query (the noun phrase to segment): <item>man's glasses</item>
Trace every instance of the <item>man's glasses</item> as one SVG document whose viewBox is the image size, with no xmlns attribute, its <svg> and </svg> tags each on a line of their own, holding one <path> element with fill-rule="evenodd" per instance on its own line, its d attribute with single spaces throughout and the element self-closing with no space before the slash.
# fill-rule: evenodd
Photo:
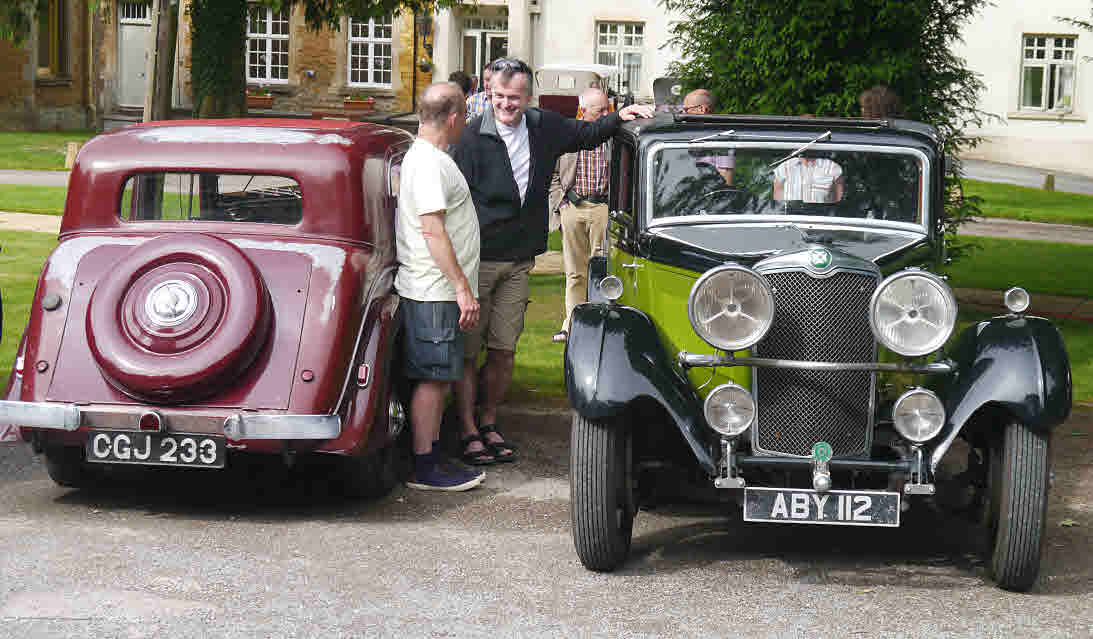
<svg viewBox="0 0 1093 639">
<path fill-rule="evenodd" d="M 680 113 L 689 114 L 705 114 L 706 105 L 694 105 L 687 107 L 680 107 L 679 110 Z"/>
<path fill-rule="evenodd" d="M 524 62 L 518 59 L 510 58 L 501 58 L 494 61 L 489 68 L 491 72 L 500 72 L 509 71 L 515 73 L 520 73 L 527 74 L 529 77 L 533 74 L 531 68 Z"/>
</svg>

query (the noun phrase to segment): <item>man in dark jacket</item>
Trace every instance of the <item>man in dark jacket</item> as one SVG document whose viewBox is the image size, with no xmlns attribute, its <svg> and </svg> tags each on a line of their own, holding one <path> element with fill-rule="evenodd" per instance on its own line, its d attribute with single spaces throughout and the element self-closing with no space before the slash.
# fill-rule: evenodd
<svg viewBox="0 0 1093 639">
<path fill-rule="evenodd" d="M 462 381 L 458 386 L 459 409 L 462 426 L 464 460 L 473 463 L 487 461 L 515 461 L 515 454 L 497 430 L 497 409 L 511 381 L 516 344 L 523 329 L 524 315 L 528 302 L 528 276 L 536 255 L 546 252 L 549 217 L 548 192 L 555 165 L 560 155 L 597 147 L 614 135 L 623 120 L 653 116 L 653 107 L 635 104 L 592 123 L 564 117 L 554 112 L 528 107 L 531 98 L 532 70 L 522 61 L 502 58 L 491 65 L 491 109 L 470 121 L 452 155 L 468 182 L 479 219 L 481 236 L 481 259 L 479 288 L 480 320 L 477 328 L 467 336 L 467 360 Z M 476 424 L 474 413 L 477 379 L 475 362 L 484 345 L 488 354 L 481 374 L 483 391 L 480 408 L 480 422 Z"/>
</svg>

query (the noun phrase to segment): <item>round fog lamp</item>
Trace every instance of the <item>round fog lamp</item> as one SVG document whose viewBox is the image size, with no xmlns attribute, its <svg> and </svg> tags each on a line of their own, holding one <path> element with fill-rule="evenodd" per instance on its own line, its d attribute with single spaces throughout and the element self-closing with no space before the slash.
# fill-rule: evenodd
<svg viewBox="0 0 1093 639">
<path fill-rule="evenodd" d="M 751 394 L 744 388 L 734 383 L 729 383 L 714 388 L 708 395 L 704 403 L 704 414 L 709 425 L 720 434 L 730 437 L 736 437 L 743 433 L 753 423 L 755 415 L 755 403 Z"/>
<path fill-rule="evenodd" d="M 1004 292 L 1004 304 L 1012 313 L 1021 313 L 1028 309 L 1030 302 L 1030 297 L 1027 291 L 1020 287 L 1013 287 Z"/>
<path fill-rule="evenodd" d="M 599 285 L 601 293 L 609 300 L 615 300 L 622 296 L 623 290 L 623 284 L 620 278 L 613 275 L 608 275 L 600 280 Z"/>
<path fill-rule="evenodd" d="M 893 420 L 896 430 L 905 438 L 914 443 L 923 443 L 935 437 L 944 425 L 946 417 L 945 410 L 938 396 L 929 390 L 921 389 L 912 389 L 898 398 L 893 409 Z"/>
</svg>

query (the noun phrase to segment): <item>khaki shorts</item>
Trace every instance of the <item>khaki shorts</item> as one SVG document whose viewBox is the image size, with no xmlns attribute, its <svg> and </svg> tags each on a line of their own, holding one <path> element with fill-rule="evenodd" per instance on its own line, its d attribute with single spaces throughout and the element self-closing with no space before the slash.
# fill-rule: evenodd
<svg viewBox="0 0 1093 639">
<path fill-rule="evenodd" d="M 534 259 L 518 262 L 481 262 L 479 273 L 479 286 L 480 320 L 477 326 L 466 334 L 466 359 L 476 359 L 484 346 L 490 349 L 514 352 L 524 325 L 524 318 L 529 298 L 529 273 L 534 265 Z"/>
</svg>

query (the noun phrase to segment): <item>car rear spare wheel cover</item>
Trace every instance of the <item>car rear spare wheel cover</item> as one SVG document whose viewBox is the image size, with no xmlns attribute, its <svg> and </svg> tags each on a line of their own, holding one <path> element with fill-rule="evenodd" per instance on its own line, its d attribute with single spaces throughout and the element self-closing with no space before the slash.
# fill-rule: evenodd
<svg viewBox="0 0 1093 639">
<path fill-rule="evenodd" d="M 214 236 L 197 233 L 177 233 L 156 237 L 134 248 L 97 284 L 90 301 L 87 322 L 88 341 L 92 354 L 107 380 L 119 390 L 140 399 L 174 404 L 207 395 L 252 364 L 269 335 L 272 314 L 269 294 L 255 265 L 235 245 Z"/>
</svg>

